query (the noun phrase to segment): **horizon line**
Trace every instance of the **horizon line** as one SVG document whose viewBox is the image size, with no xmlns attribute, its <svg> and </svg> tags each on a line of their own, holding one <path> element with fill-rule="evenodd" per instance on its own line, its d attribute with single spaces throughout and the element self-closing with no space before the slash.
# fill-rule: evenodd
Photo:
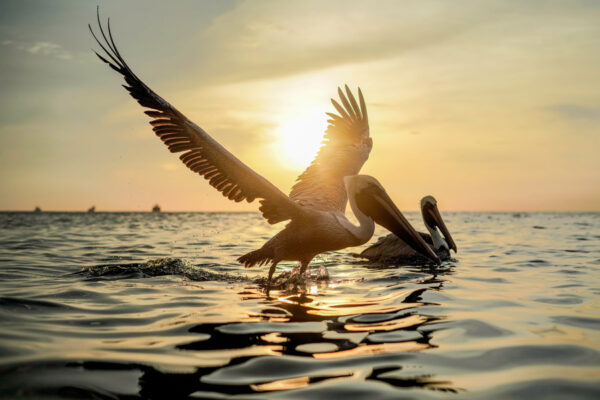
<svg viewBox="0 0 600 400">
<path fill-rule="evenodd" d="M 154 213 L 158 214 L 163 213 L 256 213 L 260 214 L 260 211 L 246 210 L 235 211 L 233 210 L 162 210 L 158 212 L 150 210 L 103 210 L 90 212 L 86 210 L 43 210 L 37 211 L 28 209 L 26 210 L 18 210 L 0 210 L 0 213 L 83 213 L 87 214 L 102 213 Z M 600 210 L 515 210 L 443 210 L 444 213 L 529 213 L 600 213 Z M 420 212 L 420 209 L 406 209 L 402 212 Z"/>
</svg>

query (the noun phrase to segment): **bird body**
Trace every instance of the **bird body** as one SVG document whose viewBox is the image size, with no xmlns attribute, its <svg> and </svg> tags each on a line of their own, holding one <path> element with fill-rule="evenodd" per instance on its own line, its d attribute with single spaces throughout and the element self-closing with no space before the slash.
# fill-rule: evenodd
<svg viewBox="0 0 600 400">
<path fill-rule="evenodd" d="M 393 234 L 389 234 L 379 238 L 375 243 L 360 253 L 359 257 L 368 259 L 374 262 L 388 262 L 413 264 L 428 261 L 427 257 L 416 251 L 406 243 Z M 444 246 L 434 248 L 431 235 L 423 232 L 418 232 L 426 243 L 430 246 L 439 258 L 443 261 L 450 258 L 450 253 L 448 248 Z"/>
<path fill-rule="evenodd" d="M 361 238 L 357 237 L 339 222 L 340 218 L 345 218 L 333 212 L 312 211 L 308 217 L 293 220 L 281 231 L 263 245 L 260 249 L 240 257 L 239 261 L 250 266 L 257 264 L 261 265 L 267 262 L 296 261 L 307 263 L 320 253 L 356 246 L 366 243 L 371 237 L 366 235 Z"/>
<path fill-rule="evenodd" d="M 421 237 L 442 261 L 450 258 L 450 249 L 457 251 L 456 246 L 441 216 L 437 207 L 437 202 L 433 196 L 425 196 L 421 201 L 421 211 L 424 223 L 429 233 L 418 232 Z M 403 240 L 394 234 L 389 234 L 379 238 L 377 242 L 370 246 L 358 255 L 358 257 L 367 259 L 373 262 L 390 262 L 400 264 L 417 264 L 428 260 L 421 252 L 417 251 Z M 441 230 L 444 236 L 441 235 L 437 228 Z"/>
<path fill-rule="evenodd" d="M 302 273 L 315 255 L 327 251 L 337 250 L 366 243 L 373 235 L 375 222 L 381 223 L 393 232 L 406 236 L 412 245 L 419 248 L 433 259 L 437 259 L 395 206 L 381 185 L 374 178 L 357 174 L 368 158 L 372 145 L 369 130 L 367 111 L 362 92 L 358 88 L 358 102 L 346 85 L 345 92 L 338 88 L 339 102 L 331 100 L 338 114 L 326 113 L 330 118 L 321 148 L 312 163 L 299 177 L 288 196 L 233 155 L 206 132 L 152 90 L 134 74 L 121 55 L 114 42 L 109 21 L 105 32 L 98 13 L 98 26 L 103 41 L 99 40 L 90 25 L 90 31 L 104 52 L 99 58 L 122 76 L 127 84 L 125 88 L 140 105 L 148 109 L 145 113 L 152 118 L 150 123 L 154 132 L 172 153 L 182 153 L 179 158 L 189 169 L 205 178 L 208 183 L 229 199 L 238 202 L 245 200 L 249 202 L 259 199 L 261 213 L 270 225 L 289 220 L 285 228 L 257 250 L 241 256 L 238 261 L 248 267 L 270 263 L 269 282 L 278 262 L 285 260 L 300 261 Z M 360 225 L 354 225 L 344 215 L 348 199 Z"/>
</svg>

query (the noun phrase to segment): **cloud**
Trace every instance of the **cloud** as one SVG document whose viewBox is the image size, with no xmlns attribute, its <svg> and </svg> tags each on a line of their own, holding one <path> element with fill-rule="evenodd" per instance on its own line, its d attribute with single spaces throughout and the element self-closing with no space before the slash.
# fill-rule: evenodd
<svg viewBox="0 0 600 400">
<path fill-rule="evenodd" d="M 207 43 L 201 56 L 203 65 L 213 78 L 230 81 L 281 77 L 349 64 L 365 62 L 399 56 L 406 52 L 443 43 L 497 16 L 489 10 L 502 6 L 480 7 L 477 3 L 465 2 L 469 7 L 459 7 L 443 2 L 407 2 L 400 8 L 397 2 L 377 2 L 375 8 L 371 3 L 357 2 L 264 2 L 240 2 L 236 8 L 218 17 L 200 36 Z"/>
<path fill-rule="evenodd" d="M 597 209 L 598 181 L 597 128 L 600 115 L 597 72 L 600 65 L 598 5 L 573 1 L 566 5 L 556 2 L 488 0 L 375 1 L 334 0 L 202 2 L 148 7 L 143 1 L 114 2 L 102 5 L 104 17 L 113 16 L 113 34 L 130 66 L 150 86 L 254 170 L 287 192 L 299 170 L 282 168 L 276 145 L 286 123 L 313 110 L 319 113 L 332 110 L 327 97 L 335 95 L 335 85 L 346 82 L 363 87 L 370 113 L 375 148 L 364 170 L 387 182 L 398 199 L 418 198 L 431 190 L 452 209 Z M 84 209 L 94 202 L 104 209 L 150 208 L 156 200 L 169 209 L 255 210 L 255 204 L 234 205 L 199 180 L 155 138 L 140 107 L 119 85 L 123 81 L 89 51 L 98 48 L 84 26 L 95 19 L 95 5 L 84 2 L 60 6 L 20 2 L 13 13 L 0 13 L 0 92 L 0 169 L 8 196 L 0 196 L 0 209 L 33 208 L 32 198 L 44 200 L 43 207 Z M 562 193 L 580 193 L 581 202 L 567 203 Z M 402 169 L 414 172 L 397 178 Z M 544 152 L 534 151 L 544 142 Z"/>
<path fill-rule="evenodd" d="M 45 41 L 36 41 L 31 43 L 20 42 L 16 42 L 12 40 L 3 40 L 1 44 L 18 50 L 27 52 L 33 55 L 37 55 L 48 56 L 63 60 L 71 60 L 75 57 L 73 54 L 66 50 L 60 45 L 56 43 Z"/>
<path fill-rule="evenodd" d="M 589 106 L 574 104 L 564 103 L 566 104 L 559 104 L 549 107 L 549 110 L 563 118 L 571 120 L 575 120 L 600 121 L 600 106 Z"/>
</svg>

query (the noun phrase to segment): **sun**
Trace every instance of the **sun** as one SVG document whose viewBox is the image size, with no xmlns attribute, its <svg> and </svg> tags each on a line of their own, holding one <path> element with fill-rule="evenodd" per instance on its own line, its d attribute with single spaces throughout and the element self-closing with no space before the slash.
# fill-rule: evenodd
<svg viewBox="0 0 600 400">
<path fill-rule="evenodd" d="M 275 151 L 283 166 L 292 169 L 296 169 L 299 167 L 307 167 L 315 157 L 320 146 L 327 125 L 326 116 L 323 112 L 317 111 L 311 111 L 300 114 L 294 117 L 285 119 L 275 130 L 276 137 L 275 146 Z"/>
</svg>

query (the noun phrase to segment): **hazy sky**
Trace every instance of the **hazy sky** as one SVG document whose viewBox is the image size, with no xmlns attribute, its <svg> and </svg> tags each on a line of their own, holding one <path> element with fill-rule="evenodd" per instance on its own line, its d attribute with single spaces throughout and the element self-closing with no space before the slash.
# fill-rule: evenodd
<svg viewBox="0 0 600 400">
<path fill-rule="evenodd" d="M 374 148 L 362 172 L 377 177 L 403 211 L 417 209 L 421 196 L 434 194 L 443 210 L 600 210 L 600 1 L 263 1 L 180 1 L 176 3 L 139 1 L 0 1 L 0 210 L 28 210 L 39 204 L 44 210 L 85 210 L 94 203 L 98 210 L 148 210 L 157 202 L 166 210 L 256 210 L 256 204 L 231 203 L 179 162 L 154 135 L 142 110 L 127 94 L 118 75 L 94 57 L 90 49 L 96 47 L 86 25 L 94 20 L 98 2 L 104 17 L 110 16 L 114 35 L 122 54 L 140 78 L 245 162 L 287 193 L 317 147 L 338 85 L 361 86 L 368 105 Z"/>
</svg>

